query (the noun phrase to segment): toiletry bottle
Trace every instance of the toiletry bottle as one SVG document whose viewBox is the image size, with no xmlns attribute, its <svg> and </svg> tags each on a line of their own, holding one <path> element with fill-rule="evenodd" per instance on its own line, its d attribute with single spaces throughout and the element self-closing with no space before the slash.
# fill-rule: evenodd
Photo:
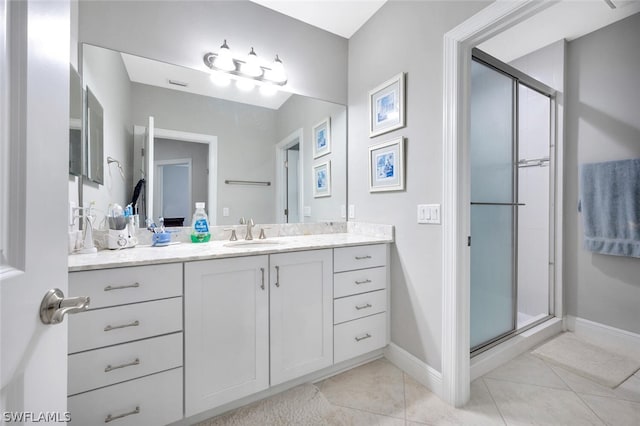
<svg viewBox="0 0 640 426">
<path fill-rule="evenodd" d="M 196 202 L 195 205 L 196 209 L 193 216 L 192 221 L 192 228 L 191 239 L 193 243 L 208 242 L 210 239 L 209 224 L 208 217 L 205 211 L 205 202 Z"/>
</svg>

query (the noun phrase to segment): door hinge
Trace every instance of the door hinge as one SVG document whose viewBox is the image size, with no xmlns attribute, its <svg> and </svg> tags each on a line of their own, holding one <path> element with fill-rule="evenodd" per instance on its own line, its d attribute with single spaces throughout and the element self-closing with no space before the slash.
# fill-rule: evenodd
<svg viewBox="0 0 640 426">
<path fill-rule="evenodd" d="M 284 211 L 284 215 L 287 216 L 288 216 L 288 209 L 285 209 Z"/>
<path fill-rule="evenodd" d="M 286 159 L 284 162 L 284 167 L 287 168 L 288 168 L 288 162 Z"/>
<path fill-rule="evenodd" d="M 471 236 L 468 236 L 467 241 L 467 246 L 470 247 L 471 245 Z"/>
</svg>

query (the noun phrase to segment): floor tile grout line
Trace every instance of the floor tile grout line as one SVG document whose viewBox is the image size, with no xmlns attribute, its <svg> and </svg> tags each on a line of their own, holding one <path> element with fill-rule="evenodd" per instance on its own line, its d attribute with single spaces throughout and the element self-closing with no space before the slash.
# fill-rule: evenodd
<svg viewBox="0 0 640 426">
<path fill-rule="evenodd" d="M 506 420 L 495 399 L 489 387 L 482 376 L 480 379 L 482 382 L 497 410 L 505 426 L 507 426 L 507 424 Z"/>
<path fill-rule="evenodd" d="M 514 380 L 501 379 L 490 377 L 481 376 L 484 379 L 499 381 L 513 384 L 531 386 L 541 387 L 541 388 L 557 390 L 561 391 L 574 392 L 569 386 L 568 390 L 567 388 L 559 388 L 555 387 L 536 384 L 527 383 L 514 381 Z"/>
<path fill-rule="evenodd" d="M 591 406 L 583 399 L 581 395 L 576 392 L 573 393 L 577 396 L 577 397 L 596 417 L 597 418 L 605 425 L 609 425 L 609 423 L 607 422 L 599 416 Z"/>
<path fill-rule="evenodd" d="M 386 417 L 398 420 L 404 420 L 403 418 L 391 415 L 378 413 L 360 408 L 357 408 L 330 402 L 332 405 L 337 407 L 350 409 L 378 416 Z"/>
</svg>

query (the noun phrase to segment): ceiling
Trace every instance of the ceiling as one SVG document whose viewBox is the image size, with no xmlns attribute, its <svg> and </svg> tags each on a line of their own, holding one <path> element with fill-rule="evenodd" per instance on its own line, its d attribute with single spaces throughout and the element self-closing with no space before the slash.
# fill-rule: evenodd
<svg viewBox="0 0 640 426">
<path fill-rule="evenodd" d="M 348 39 L 386 3 L 387 0 L 250 0 L 253 2 L 314 26 Z"/>
<path fill-rule="evenodd" d="M 553 4 L 548 8 L 528 19 L 508 29 L 478 46 L 482 50 L 504 62 L 508 62 L 551 44 L 563 38 L 570 41 L 575 39 L 634 14 L 640 12 L 640 0 L 630 1 L 613 0 L 616 9 L 611 9 L 604 0 L 565 0 Z"/>
</svg>

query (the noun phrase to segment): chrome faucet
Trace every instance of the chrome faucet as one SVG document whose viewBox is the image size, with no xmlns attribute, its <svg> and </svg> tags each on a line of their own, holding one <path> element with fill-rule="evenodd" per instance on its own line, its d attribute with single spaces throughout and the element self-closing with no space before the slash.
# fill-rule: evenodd
<svg viewBox="0 0 640 426">
<path fill-rule="evenodd" d="M 247 228 L 245 238 L 245 240 L 253 240 L 252 231 L 252 229 L 255 225 L 253 219 L 248 219 L 250 220 L 246 221 Z"/>
</svg>

